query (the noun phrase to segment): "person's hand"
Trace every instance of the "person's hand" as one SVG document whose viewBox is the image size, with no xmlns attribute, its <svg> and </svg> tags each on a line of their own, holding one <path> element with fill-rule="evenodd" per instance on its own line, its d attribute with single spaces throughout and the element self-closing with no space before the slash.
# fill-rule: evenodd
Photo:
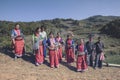
<svg viewBox="0 0 120 80">
<path fill-rule="evenodd" d="M 13 44 L 15 45 L 15 40 L 13 40 Z"/>
</svg>

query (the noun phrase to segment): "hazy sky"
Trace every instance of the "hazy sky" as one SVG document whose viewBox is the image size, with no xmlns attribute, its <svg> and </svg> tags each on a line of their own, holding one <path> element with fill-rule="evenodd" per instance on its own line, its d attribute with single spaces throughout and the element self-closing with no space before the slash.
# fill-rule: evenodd
<svg viewBox="0 0 120 80">
<path fill-rule="evenodd" d="M 0 20 L 18 21 L 36 21 L 48 19 L 61 18 L 71 18 L 81 20 L 79 19 L 84 19 L 91 16 L 96 15 L 101 15 L 110 16 L 108 15 L 120 16 L 120 0 L 0 0 Z"/>
</svg>

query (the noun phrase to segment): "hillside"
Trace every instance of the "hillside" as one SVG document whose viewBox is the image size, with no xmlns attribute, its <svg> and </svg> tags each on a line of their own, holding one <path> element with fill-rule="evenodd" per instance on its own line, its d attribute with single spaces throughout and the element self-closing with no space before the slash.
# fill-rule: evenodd
<svg viewBox="0 0 120 80">
<path fill-rule="evenodd" d="M 101 33 L 107 34 L 112 36 L 113 37 L 120 38 L 120 19 L 119 19 L 112 21 L 107 24 L 101 29 Z"/>
<path fill-rule="evenodd" d="M 19 23 L 21 26 L 22 31 L 23 29 L 24 34 L 32 34 L 34 30 L 36 27 L 41 27 L 39 26 L 44 25 L 46 27 L 47 31 L 48 32 L 52 31 L 51 30 L 56 32 L 56 30 L 59 31 L 68 29 L 70 30 L 72 30 L 68 28 L 79 29 L 80 31 L 80 28 L 82 32 L 83 30 L 81 29 L 89 29 L 89 30 L 94 28 L 97 32 L 99 29 L 100 29 L 106 24 L 117 19 L 120 19 L 119 15 L 118 17 L 116 16 L 106 16 L 96 15 L 98 16 L 93 16 L 83 20 L 66 19 L 62 19 L 58 18 L 50 20 L 45 20 L 33 22 L 20 22 L 4 21 L 0 21 L 0 35 L 4 34 L 5 36 L 5 34 L 8 35 L 10 34 L 10 30 L 13 29 L 14 25 L 17 23 Z"/>
</svg>

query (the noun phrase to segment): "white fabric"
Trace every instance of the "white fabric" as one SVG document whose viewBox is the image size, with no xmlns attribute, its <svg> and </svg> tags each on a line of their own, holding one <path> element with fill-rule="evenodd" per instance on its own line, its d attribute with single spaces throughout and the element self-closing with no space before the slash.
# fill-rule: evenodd
<svg viewBox="0 0 120 80">
<path fill-rule="evenodd" d="M 41 32 L 40 31 L 40 35 L 43 37 L 41 38 L 46 38 L 47 40 L 47 35 L 45 31 Z"/>
</svg>

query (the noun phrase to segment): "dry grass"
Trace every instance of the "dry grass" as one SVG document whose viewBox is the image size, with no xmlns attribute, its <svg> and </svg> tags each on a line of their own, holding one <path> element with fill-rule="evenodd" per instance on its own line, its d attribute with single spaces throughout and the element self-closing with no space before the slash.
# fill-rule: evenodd
<svg viewBox="0 0 120 80">
<path fill-rule="evenodd" d="M 51 69 L 48 65 L 48 64 L 43 64 L 37 67 L 32 63 L 34 62 L 31 62 L 31 59 L 35 59 L 31 57 L 34 57 L 30 55 L 29 54 L 22 58 L 18 59 L 15 62 L 13 59 L 11 55 L 13 54 L 11 53 L 4 54 L 0 53 L 0 80 L 119 80 L 120 76 L 120 68 L 110 67 L 103 67 L 103 69 L 99 69 L 95 70 L 93 68 L 89 67 L 88 71 L 84 72 L 85 73 L 76 72 L 76 65 L 74 62 L 71 67 L 68 67 L 65 61 L 61 64 L 60 63 L 60 68 L 56 69 Z M 47 62 L 49 63 L 49 61 Z"/>
</svg>

